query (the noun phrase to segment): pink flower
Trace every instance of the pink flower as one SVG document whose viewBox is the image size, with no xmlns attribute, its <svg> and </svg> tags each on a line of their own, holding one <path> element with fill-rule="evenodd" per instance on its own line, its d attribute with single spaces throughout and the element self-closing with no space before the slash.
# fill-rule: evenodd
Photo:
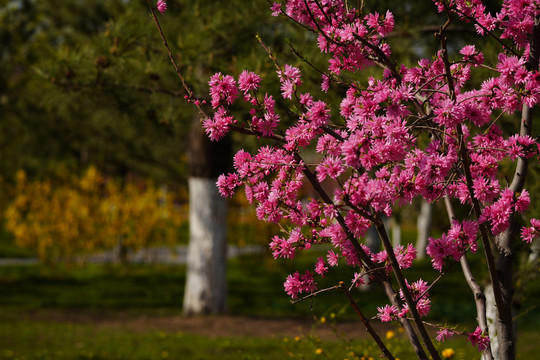
<svg viewBox="0 0 540 360">
<path fill-rule="evenodd" d="M 228 115 L 226 110 L 221 107 L 214 115 L 214 119 L 205 119 L 202 124 L 204 129 L 206 133 L 212 141 L 217 141 L 223 138 L 229 131 L 229 127 L 234 121 L 232 116 Z"/>
<path fill-rule="evenodd" d="M 300 79 L 301 74 L 299 69 L 290 65 L 286 64 L 283 70 L 278 72 L 281 83 L 282 96 L 288 99 L 292 99 L 292 96 L 296 89 L 302 82 Z"/>
<path fill-rule="evenodd" d="M 440 342 L 444 342 L 447 338 L 455 334 L 454 331 L 453 331 L 449 329 L 445 328 L 438 331 L 437 332 L 436 340 Z"/>
<path fill-rule="evenodd" d="M 474 197 L 483 203 L 489 203 L 499 194 L 500 190 L 498 181 L 494 180 L 489 180 L 483 177 L 473 178 L 473 185 Z M 468 189 L 466 191 L 468 194 Z"/>
<path fill-rule="evenodd" d="M 327 107 L 326 103 L 322 101 L 315 101 L 308 111 L 306 116 L 308 120 L 310 120 L 314 128 L 319 128 L 324 126 L 327 124 L 330 117 L 330 111 Z"/>
<path fill-rule="evenodd" d="M 525 212 L 528 208 L 530 204 L 530 199 L 528 191 L 524 189 L 520 194 L 516 201 L 515 206 L 516 211 L 521 213 Z"/>
<path fill-rule="evenodd" d="M 408 244 L 406 248 L 401 245 L 399 245 L 394 248 L 394 252 L 399 265 L 401 269 L 406 269 L 411 267 L 414 259 L 416 258 L 417 254 L 416 248 L 412 244 Z"/>
<path fill-rule="evenodd" d="M 393 305 L 392 306 L 388 305 L 383 306 L 385 307 L 379 307 L 377 308 L 378 312 L 377 317 L 383 322 L 388 322 L 398 318 L 398 314 L 399 312 L 397 307 Z"/>
<path fill-rule="evenodd" d="M 330 177 L 332 179 L 336 179 L 342 174 L 345 169 L 340 158 L 335 157 L 331 156 L 327 156 L 317 167 L 316 171 L 317 173 L 317 178 L 319 182 L 322 182 L 326 177 Z"/>
<path fill-rule="evenodd" d="M 430 312 L 431 302 L 428 298 L 428 291 L 429 287 L 428 283 L 420 279 L 411 285 L 407 283 L 407 287 L 414 302 L 416 302 L 416 308 L 420 316 L 424 317 Z M 401 316 L 405 316 L 409 309 L 407 304 L 405 304 L 401 312 Z M 400 290 L 400 296 L 403 300 L 405 299 L 402 290 Z"/>
<path fill-rule="evenodd" d="M 365 284 L 365 274 L 356 272 L 355 271 L 354 276 L 352 283 L 353 283 L 355 287 L 359 287 L 364 284 Z"/>
<path fill-rule="evenodd" d="M 277 16 L 282 13 L 281 6 L 279 3 L 275 2 L 274 2 L 271 7 L 272 12 L 272 16 Z"/>
<path fill-rule="evenodd" d="M 164 14 L 165 13 L 167 9 L 167 5 L 165 1 L 163 0 L 159 0 L 157 1 L 157 5 L 156 7 L 158 11 L 162 14 Z"/>
<path fill-rule="evenodd" d="M 468 336 L 468 340 L 470 341 L 473 346 L 477 347 L 479 351 L 483 351 L 489 347 L 490 343 L 490 339 L 488 334 L 484 334 L 480 327 L 478 326 L 473 333 L 469 333 Z"/>
<path fill-rule="evenodd" d="M 494 235 L 497 235 L 502 232 L 506 230 L 510 225 L 510 216 L 514 208 L 513 199 L 513 192 L 508 188 L 503 191 L 500 199 L 496 202 L 490 206 L 485 208 L 480 220 L 482 221 L 489 220 L 491 225 L 491 230 Z"/>
<path fill-rule="evenodd" d="M 233 197 L 236 187 L 240 186 L 241 184 L 238 177 L 237 173 L 232 173 L 227 176 L 223 174 L 218 177 L 217 184 L 220 194 L 225 197 Z"/>
<path fill-rule="evenodd" d="M 211 99 L 211 103 L 213 108 L 217 108 L 221 105 L 230 105 L 234 102 L 237 97 L 238 91 L 235 81 L 233 77 L 229 75 L 223 75 L 220 73 L 216 73 L 211 77 L 209 82 Z"/>
<path fill-rule="evenodd" d="M 279 237 L 278 236 L 274 236 L 270 244 L 270 248 L 273 252 L 274 259 L 283 258 L 294 258 L 295 254 L 295 247 L 293 242 L 287 240 Z"/>
<path fill-rule="evenodd" d="M 284 287 L 287 294 L 291 296 L 292 299 L 296 299 L 300 293 L 307 293 L 312 292 L 316 290 L 316 284 L 313 279 L 313 274 L 306 270 L 306 272 L 302 275 L 297 272 L 291 275 L 289 275 L 284 283 Z"/>
<path fill-rule="evenodd" d="M 325 74 L 322 75 L 321 90 L 326 93 L 327 93 L 330 87 L 330 78 Z"/>
<path fill-rule="evenodd" d="M 469 61 L 475 64 L 475 66 L 482 64 L 484 61 L 484 57 L 482 53 L 476 50 L 475 45 L 467 45 L 461 49 L 460 52 L 464 57 L 464 61 Z"/>
<path fill-rule="evenodd" d="M 238 82 L 238 88 L 246 95 L 249 91 L 253 91 L 257 90 L 260 86 L 261 78 L 256 74 L 252 72 L 245 70 L 239 75 Z"/>
<path fill-rule="evenodd" d="M 315 272 L 320 275 L 323 276 L 325 275 L 328 270 L 328 268 L 325 263 L 324 259 L 321 257 L 319 257 L 316 263 L 315 268 Z"/>
<path fill-rule="evenodd" d="M 327 254 L 327 256 L 328 264 L 331 266 L 336 266 L 338 265 L 339 257 L 333 250 L 329 250 Z"/>
<path fill-rule="evenodd" d="M 532 226 L 530 227 L 523 227 L 521 231 L 521 237 L 523 241 L 527 243 L 531 243 L 534 239 L 540 235 L 540 220 L 532 218 L 530 221 Z"/>
</svg>

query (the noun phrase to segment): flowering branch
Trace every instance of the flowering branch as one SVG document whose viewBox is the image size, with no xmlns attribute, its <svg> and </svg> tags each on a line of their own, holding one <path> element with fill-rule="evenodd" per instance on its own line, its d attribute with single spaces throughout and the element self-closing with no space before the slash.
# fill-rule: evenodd
<svg viewBox="0 0 540 360">
<path fill-rule="evenodd" d="M 375 225 L 380 239 L 390 259 L 390 265 L 391 265 L 395 276 L 409 309 L 414 319 L 423 341 L 430 354 L 432 359 L 440 359 L 439 355 L 432 342 L 429 335 L 424 327 L 416 305 L 410 294 L 407 284 L 395 255 L 391 244 L 381 219 L 375 219 Z"/>
<path fill-rule="evenodd" d="M 531 137 L 532 107 L 540 102 L 540 77 L 537 72 L 540 55 L 540 20 L 534 3 L 529 0 L 504 0 L 499 14 L 491 16 L 480 1 L 434 1 L 438 10 L 448 15 L 438 34 L 441 49 L 431 58 L 420 59 L 417 66 L 400 66 L 392 59 L 390 45 L 383 40 L 393 32 L 394 18 L 392 12 L 364 14 L 364 2 L 359 0 L 354 10 L 347 1 L 311 0 L 285 0 L 272 5 L 273 15 L 282 15 L 316 35 L 319 50 L 329 56 L 327 70 L 317 68 L 291 46 L 292 52 L 322 76 L 321 89 L 328 92 L 331 80 L 345 86 L 346 93 L 339 105 L 339 121 L 331 104 L 302 90 L 302 74 L 299 68 L 289 65 L 281 66 L 269 48 L 257 37 L 276 68 L 282 98 L 293 103 L 288 124 L 284 129 L 272 95 L 260 91 L 262 78 L 246 69 L 235 79 L 231 75 L 215 74 L 209 80 L 213 117 L 206 117 L 202 124 L 211 140 L 218 140 L 231 131 L 273 140 L 272 146 L 262 146 L 253 154 L 240 150 L 234 158 L 235 172 L 220 176 L 217 183 L 221 194 L 229 197 L 242 184 L 249 202 L 257 205 L 256 212 L 259 219 L 280 224 L 285 237 L 274 236 L 270 244 L 274 258 L 293 258 L 296 252 L 320 244 L 331 244 L 326 258 L 317 259 L 314 270 L 289 275 L 284 283 L 285 291 L 295 300 L 301 293 L 310 293 L 298 302 L 338 287 L 318 290 L 314 277 L 343 262 L 356 269 L 354 284 L 365 275 L 380 286 L 391 303 L 377 310 L 380 321 L 398 321 L 403 327 L 418 359 L 440 359 L 423 323 L 430 310 L 429 292 L 445 273 L 444 268 L 451 261 L 460 262 L 465 278 L 475 298 L 479 326 L 467 337 L 488 359 L 492 359 L 486 315 L 485 297 L 468 264 L 466 254 L 477 250 L 480 237 L 496 299 L 498 335 L 501 359 L 514 360 L 511 308 L 513 286 L 512 247 L 517 229 L 516 219 L 530 204 L 529 194 L 524 188 L 529 158 L 538 155 L 539 143 Z M 430 285 L 422 279 L 409 284 L 402 271 L 412 265 L 416 252 L 412 244 L 392 246 L 380 216 L 390 216 L 395 208 L 411 203 L 416 197 L 431 202 L 445 201 L 451 227 L 439 239 L 429 238 L 426 251 L 440 276 Z M 516 44 L 511 53 L 500 53 L 494 65 L 484 65 L 484 55 L 473 45 L 466 45 L 459 52 L 457 60 L 451 62 L 446 38 L 451 22 L 473 20 L 478 34 L 493 36 L 495 28 L 501 31 L 498 41 L 504 37 Z M 521 132 L 506 138 L 497 123 L 503 114 L 516 113 L 522 108 Z M 371 76 L 365 85 L 343 80 L 342 72 L 356 73 L 373 64 L 382 67 L 380 77 Z M 508 159 L 516 162 L 516 170 L 510 186 L 504 188 L 498 175 L 499 163 Z M 375 253 L 361 242 L 370 226 L 375 226 L 385 249 Z M 467 90 L 472 71 L 480 66 L 494 74 L 475 89 Z M 529 243 L 540 234 L 540 220 L 531 219 L 531 227 L 521 229 L 522 240 Z M 235 118 L 231 105 L 242 100 L 250 107 L 249 117 Z M 166 48 L 190 100 L 197 103 L 180 73 L 152 10 Z M 464 220 L 456 219 L 452 205 L 454 199 L 470 210 Z M 306 200 L 298 191 L 307 182 L 318 195 Z M 347 288 L 341 284 L 355 311 L 367 323 Z M 378 337 L 371 334 L 386 356 L 392 358 Z M 438 341 L 451 333 L 443 328 L 437 337 Z M 394 291 L 390 272 L 400 288 Z M 299 154 L 310 153 L 309 163 Z M 412 326 L 408 313 L 417 325 Z"/>
</svg>

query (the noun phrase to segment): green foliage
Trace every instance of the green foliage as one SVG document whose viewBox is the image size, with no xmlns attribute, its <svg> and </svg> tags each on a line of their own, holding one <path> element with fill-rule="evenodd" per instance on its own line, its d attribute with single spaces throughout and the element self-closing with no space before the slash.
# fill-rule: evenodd
<svg viewBox="0 0 540 360">
<path fill-rule="evenodd" d="M 2 155 L 0 173 L 11 182 L 18 169 L 24 169 L 30 178 L 49 176 L 61 164 L 81 173 L 89 164 L 94 164 L 103 171 L 123 176 L 132 173 L 150 177 L 160 182 L 184 182 L 186 175 L 185 156 L 186 140 L 195 112 L 183 98 L 183 92 L 144 1 L 134 2 L 115 0 L 105 2 L 94 0 L 57 2 L 52 0 L 34 1 L 5 1 L 0 5 L 1 37 L 0 64 L 4 70 L 0 76 L 0 151 Z M 189 83 L 202 95 L 207 94 L 207 79 L 211 72 L 237 71 L 244 67 L 264 72 L 273 70 L 255 36 L 260 31 L 271 44 L 279 42 L 281 31 L 270 16 L 266 2 L 225 1 L 170 1 L 168 16 L 160 16 L 172 49 Z"/>
</svg>

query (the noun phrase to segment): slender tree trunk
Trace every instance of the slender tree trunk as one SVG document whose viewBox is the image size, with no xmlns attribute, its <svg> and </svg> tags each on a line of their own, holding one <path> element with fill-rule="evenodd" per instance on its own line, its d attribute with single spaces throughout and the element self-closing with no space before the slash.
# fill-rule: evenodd
<svg viewBox="0 0 540 360">
<path fill-rule="evenodd" d="M 190 239 L 187 259 L 188 263 L 183 312 L 187 315 L 217 313 L 225 311 L 227 307 L 226 300 L 227 295 L 226 272 L 226 221 L 227 207 L 226 200 L 218 193 L 215 183 L 217 179 L 212 179 L 196 177 L 190 177 L 189 184 L 190 207 L 189 211 L 190 231 Z"/>
<path fill-rule="evenodd" d="M 228 165 L 230 161 L 230 141 L 210 142 L 204 132 L 197 117 L 192 126 L 189 142 L 189 161 L 190 169 L 189 188 L 190 208 L 189 212 L 190 230 L 190 237 L 187 262 L 187 272 L 183 308 L 184 315 L 199 315 L 224 312 L 227 308 L 226 259 L 227 202 L 218 192 L 216 185 L 217 177 L 228 170 Z"/>
<path fill-rule="evenodd" d="M 397 215 L 393 215 L 390 219 L 390 224 L 392 240 L 392 245 L 394 246 L 401 245 L 401 217 Z"/>
<path fill-rule="evenodd" d="M 528 260 L 528 264 L 531 266 L 538 266 L 539 261 L 540 257 L 540 240 L 538 239 L 534 239 L 531 245 L 531 252 L 529 255 Z"/>
<path fill-rule="evenodd" d="M 497 335 L 496 323 L 497 319 L 497 314 L 495 302 L 495 298 L 493 292 L 493 287 L 490 283 L 484 290 L 486 301 L 486 317 L 488 325 L 490 339 L 491 343 L 490 344 L 493 356 L 493 360 L 500 360 L 499 351 L 499 345 Z M 482 360 L 489 359 L 482 355 Z"/>
<path fill-rule="evenodd" d="M 432 205 L 426 201 L 422 199 L 420 212 L 417 219 L 417 230 L 418 232 L 416 245 L 417 253 L 417 258 L 420 259 L 424 258 L 426 254 L 427 241 L 429 237 L 431 231 L 432 219 Z"/>
</svg>

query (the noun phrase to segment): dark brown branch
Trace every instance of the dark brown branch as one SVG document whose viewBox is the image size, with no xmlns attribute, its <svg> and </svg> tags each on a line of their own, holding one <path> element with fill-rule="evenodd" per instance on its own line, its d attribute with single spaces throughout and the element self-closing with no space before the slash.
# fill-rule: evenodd
<svg viewBox="0 0 540 360">
<path fill-rule="evenodd" d="M 351 293 L 347 287 L 340 281 L 340 287 L 343 291 L 347 297 L 349 301 L 351 306 L 355 312 L 360 318 L 366 329 L 370 334 L 384 354 L 388 359 L 395 359 L 388 349 L 382 341 L 381 339 L 372 327 L 369 322 L 365 317 L 360 309 L 354 300 Z"/>
<path fill-rule="evenodd" d="M 402 292 L 410 312 L 414 319 L 423 341 L 430 354 L 432 359 L 440 360 L 439 354 L 435 348 L 427 331 L 423 325 L 421 318 L 417 310 L 415 301 L 412 298 L 405 279 L 395 256 L 393 248 L 383 223 L 378 217 L 374 223 L 382 243 L 390 260 L 390 264 L 392 268 L 395 277 Z"/>
<path fill-rule="evenodd" d="M 465 255 L 463 255 L 460 260 L 462 271 L 467 283 L 473 294 L 476 307 L 478 324 L 482 330 L 487 333 L 489 332 L 487 320 L 486 303 L 486 298 L 480 286 L 477 282 L 471 270 Z M 447 212 L 450 222 L 457 219 L 451 202 L 449 197 L 445 195 L 444 199 Z M 489 345 L 484 352 L 486 359 L 484 360 L 493 360 L 493 354 Z"/>
<path fill-rule="evenodd" d="M 196 100 L 192 90 L 188 85 L 178 65 L 174 56 L 171 51 L 167 41 L 160 24 L 157 18 L 154 7 L 152 5 L 150 0 L 146 0 L 150 9 L 152 16 L 160 34 L 161 38 L 166 49 L 170 60 L 181 82 L 183 89 L 186 91 L 188 100 L 192 101 L 199 111 L 201 115 L 201 120 L 209 117 Z"/>
<path fill-rule="evenodd" d="M 322 293 L 323 293 L 335 290 L 341 289 L 341 283 L 340 281 L 340 285 L 336 285 L 328 288 L 321 289 L 317 291 L 310 293 L 310 294 L 303 297 L 295 300 L 291 300 L 291 304 L 293 304 L 293 305 L 301 302 L 314 297 Z"/>
</svg>

